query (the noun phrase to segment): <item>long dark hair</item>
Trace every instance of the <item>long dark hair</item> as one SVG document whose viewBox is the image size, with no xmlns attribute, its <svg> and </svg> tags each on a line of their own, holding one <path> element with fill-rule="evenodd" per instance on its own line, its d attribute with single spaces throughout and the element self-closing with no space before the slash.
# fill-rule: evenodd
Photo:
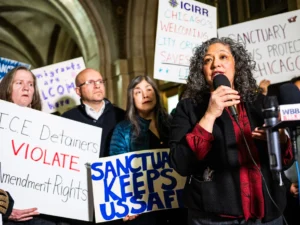
<svg viewBox="0 0 300 225">
<path fill-rule="evenodd" d="M 234 87 L 239 93 L 241 97 L 244 102 L 252 102 L 256 99 L 258 92 L 257 93 L 258 87 L 254 78 L 252 72 L 255 68 L 255 62 L 251 59 L 251 55 L 247 51 L 242 44 L 236 42 L 230 38 L 224 37 L 220 38 L 213 38 L 205 42 L 200 46 L 196 47 L 193 55 L 190 61 L 189 74 L 187 82 L 187 87 L 183 95 L 183 98 L 191 98 L 199 103 L 203 101 L 203 96 L 210 92 L 210 88 L 205 79 L 204 72 L 203 74 L 204 57 L 210 45 L 217 43 L 219 43 L 229 47 L 234 58 L 235 62 L 235 68 Z"/>
<path fill-rule="evenodd" d="M 160 98 L 159 91 L 155 82 L 148 76 L 144 75 L 140 75 L 131 80 L 130 84 L 128 85 L 127 94 L 127 98 L 126 117 L 131 123 L 133 126 L 133 136 L 138 137 L 140 133 L 140 127 L 138 122 L 139 114 L 138 116 L 138 111 L 134 103 L 133 92 L 133 91 L 137 84 L 138 84 L 144 80 L 149 83 L 152 87 L 155 93 L 156 97 L 156 104 L 154 110 L 155 116 L 155 120 L 156 118 L 155 124 L 157 128 L 160 135 L 163 133 L 162 131 L 170 127 L 169 120 L 169 116 L 162 104 Z"/>
<path fill-rule="evenodd" d="M 0 99 L 3 100 L 10 102 L 14 102 L 12 100 L 12 89 L 13 81 L 17 71 L 20 70 L 25 70 L 31 73 L 32 76 L 34 81 L 34 92 L 31 104 L 31 108 L 35 109 L 40 111 L 42 107 L 41 106 L 41 100 L 39 92 L 37 85 L 36 78 L 34 74 L 27 68 L 23 66 L 18 66 L 9 71 L 3 78 L 0 83 Z"/>
</svg>

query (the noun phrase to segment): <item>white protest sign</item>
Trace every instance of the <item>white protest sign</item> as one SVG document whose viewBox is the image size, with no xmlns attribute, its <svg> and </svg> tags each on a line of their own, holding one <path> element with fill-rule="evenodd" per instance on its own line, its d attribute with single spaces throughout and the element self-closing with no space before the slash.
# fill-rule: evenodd
<svg viewBox="0 0 300 225">
<path fill-rule="evenodd" d="M 155 50 L 154 69 L 154 78 L 172 82 L 185 83 L 189 72 L 190 57 L 193 55 L 193 48 L 201 44 L 205 41 L 213 37 L 217 36 L 216 8 L 196 1 L 179 1 L 159 0 Z"/>
<path fill-rule="evenodd" d="M 53 115 L 17 105 L 0 100 L 0 184 L 2 189 L 9 191 L 15 201 L 14 207 L 18 209 L 37 207 L 39 212 L 45 214 L 88 221 L 92 219 L 93 210 L 89 209 L 93 204 L 89 202 L 88 189 L 89 184 L 91 188 L 90 175 L 90 171 L 86 168 L 85 164 L 90 163 L 99 157 L 102 129 Z"/>
<path fill-rule="evenodd" d="M 83 58 L 79 57 L 74 59 L 50 65 L 32 70 L 33 74 L 36 76 L 42 102 L 42 111 L 50 113 L 57 112 L 57 111 L 61 114 L 80 103 L 80 97 L 76 94 L 75 89 L 75 78 L 79 72 L 85 69 L 85 64 Z"/>
<path fill-rule="evenodd" d="M 157 149 L 155 150 L 146 150 L 134 152 L 108 157 L 102 158 L 92 164 L 91 167 L 94 202 L 96 222 L 101 222 L 123 218 L 128 215 L 139 214 L 159 210 L 182 207 L 181 195 L 185 184 L 186 178 L 179 175 L 169 164 L 169 149 Z"/>
<path fill-rule="evenodd" d="M 258 83 L 263 79 L 267 79 L 271 81 L 271 84 L 282 82 L 289 80 L 294 77 L 300 75 L 300 32 L 299 28 L 300 10 L 298 10 L 273 16 L 234 25 L 218 29 L 218 37 L 229 37 L 242 43 L 245 44 L 246 48 L 251 54 L 254 61 L 256 61 L 256 69 L 254 76 Z"/>
</svg>

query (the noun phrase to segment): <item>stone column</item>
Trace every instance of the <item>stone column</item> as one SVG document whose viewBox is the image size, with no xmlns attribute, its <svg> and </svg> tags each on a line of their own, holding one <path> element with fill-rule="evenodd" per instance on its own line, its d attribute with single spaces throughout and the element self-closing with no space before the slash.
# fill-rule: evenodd
<svg viewBox="0 0 300 225">
<path fill-rule="evenodd" d="M 145 58 L 143 57 L 135 56 L 129 59 L 128 60 L 128 70 L 129 78 L 130 80 L 135 77 L 139 75 L 146 75 L 145 60 Z"/>
<path fill-rule="evenodd" d="M 114 62 L 114 68 L 115 74 L 112 79 L 113 83 L 113 90 L 114 100 L 115 104 L 124 109 L 126 109 L 127 99 L 127 88 L 130 81 L 130 79 L 128 69 L 128 60 L 126 59 L 119 59 Z"/>
</svg>

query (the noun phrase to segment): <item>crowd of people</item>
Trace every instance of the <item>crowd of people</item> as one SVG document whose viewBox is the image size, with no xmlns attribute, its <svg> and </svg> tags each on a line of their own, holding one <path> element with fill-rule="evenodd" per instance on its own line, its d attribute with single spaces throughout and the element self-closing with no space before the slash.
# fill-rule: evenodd
<svg viewBox="0 0 300 225">
<path fill-rule="evenodd" d="M 60 115 L 65 118 L 102 128 L 101 146 L 99 157 L 103 157 L 150 149 L 170 148 L 169 160 L 175 171 L 187 178 L 182 197 L 184 208 L 156 211 L 138 215 L 129 215 L 121 220 L 112 221 L 103 224 L 172 225 L 227 225 L 231 224 L 266 225 L 284 225 L 287 198 L 298 196 L 298 184 L 288 180 L 283 170 L 279 176 L 284 180 L 284 184 L 274 177 L 270 168 L 266 132 L 257 128 L 265 125 L 262 110 L 270 81 L 264 79 L 258 86 L 253 76 L 255 63 L 242 44 L 236 42 L 229 38 L 213 38 L 196 47 L 190 62 L 190 71 L 187 82 L 176 108 L 169 116 L 162 104 L 159 91 L 155 81 L 149 76 L 143 75 L 133 78 L 128 86 L 127 93 L 127 106 L 125 111 L 111 103 L 105 96 L 105 80 L 99 72 L 91 68 L 85 69 L 78 74 L 75 80 L 76 87 L 75 91 L 80 96 L 81 104 Z M 0 83 L 0 99 L 37 110 L 41 110 L 41 101 L 35 76 L 26 67 L 16 67 L 6 74 Z M 92 224 L 96 222 L 84 222 L 44 215 L 40 215 L 37 208 L 25 209 L 15 209 L 13 197 L 5 190 L 0 190 L 0 211 L 6 225 L 19 224 L 50 224 Z M 283 128 L 279 132 L 283 168 L 291 166 L 294 160 L 290 138 Z M 215 76 L 225 76 L 230 85 L 214 86 Z M 238 116 L 233 115 L 228 107 L 235 107 Z M 294 85 L 300 80 L 294 80 Z"/>
</svg>

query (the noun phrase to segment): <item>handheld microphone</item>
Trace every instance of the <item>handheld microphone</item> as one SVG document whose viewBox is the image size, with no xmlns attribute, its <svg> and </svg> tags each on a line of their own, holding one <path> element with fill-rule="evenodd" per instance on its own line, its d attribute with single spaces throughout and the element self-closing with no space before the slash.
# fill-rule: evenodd
<svg viewBox="0 0 300 225">
<path fill-rule="evenodd" d="M 273 171 L 278 172 L 282 171 L 281 152 L 280 146 L 279 131 L 272 128 L 278 123 L 279 110 L 279 106 L 278 104 L 277 97 L 275 96 L 266 96 L 266 97 L 263 103 L 263 109 L 262 109 L 264 120 L 266 127 L 267 140 L 269 157 L 270 169 Z"/>
<path fill-rule="evenodd" d="M 227 77 L 223 74 L 216 74 L 213 79 L 213 85 L 214 89 L 216 89 L 220 86 L 222 85 L 224 86 L 231 87 L 230 83 Z M 228 107 L 230 111 L 232 116 L 234 117 L 237 122 L 238 120 L 238 115 L 235 107 L 234 106 L 230 106 Z"/>
<path fill-rule="evenodd" d="M 279 91 L 280 91 L 279 100 L 280 105 L 295 104 L 299 104 L 300 102 L 300 92 L 296 85 L 295 85 L 291 83 L 287 83 L 280 86 Z M 297 160 L 298 153 L 297 144 L 296 137 L 297 139 L 297 126 L 288 126 L 289 133 L 291 138 L 292 146 L 293 151 L 294 159 Z"/>
</svg>

